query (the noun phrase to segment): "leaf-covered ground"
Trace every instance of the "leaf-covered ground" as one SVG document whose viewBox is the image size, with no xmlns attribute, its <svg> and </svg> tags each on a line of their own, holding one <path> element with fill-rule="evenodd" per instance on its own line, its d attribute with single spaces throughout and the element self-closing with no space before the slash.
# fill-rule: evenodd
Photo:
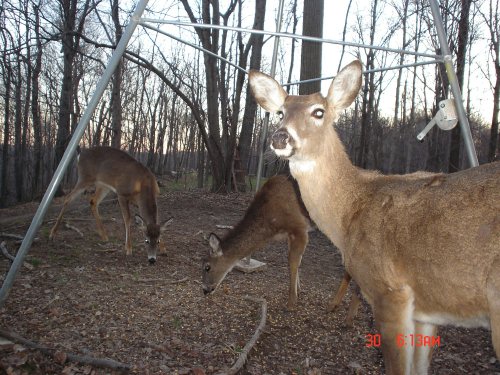
<svg viewBox="0 0 500 375">
<path fill-rule="evenodd" d="M 369 307 L 363 303 L 352 328 L 345 327 L 344 321 L 350 293 L 339 310 L 333 313 L 326 313 L 327 302 L 339 284 L 343 273 L 340 257 L 328 240 L 318 231 L 313 232 L 301 266 L 301 291 L 297 311 L 285 311 L 288 287 L 287 250 L 285 242 L 271 243 L 253 257 L 267 264 L 264 271 L 248 274 L 232 271 L 214 295 L 204 296 L 201 287 L 201 259 L 208 249 L 203 236 L 213 231 L 223 236 L 225 229 L 217 229 L 216 225 L 233 225 L 241 218 L 251 199 L 251 194 L 235 194 L 224 196 L 195 191 L 162 192 L 159 203 L 161 218 L 174 217 L 174 223 L 168 228 L 164 239 L 167 249 L 154 266 L 149 266 L 138 229 L 134 228 L 134 254 L 126 258 L 123 249 L 124 231 L 117 200 L 105 201 L 100 208 L 111 239 L 107 243 L 100 241 L 89 209 L 83 199 L 73 205 L 64 218 L 82 233 L 83 237 L 75 230 L 62 226 L 55 241 L 48 241 L 48 233 L 62 201 L 55 201 L 27 258 L 34 268 L 22 268 L 6 303 L 0 310 L 0 328 L 55 350 L 54 356 L 0 338 L 0 374 L 115 374 L 127 372 L 78 363 L 67 359 L 70 354 L 112 360 L 128 364 L 132 368 L 128 372 L 140 374 L 216 374 L 232 366 L 253 334 L 260 320 L 260 305 L 245 299 L 246 295 L 265 298 L 268 305 L 266 328 L 252 351 L 241 374 L 379 374 L 383 372 L 382 356 L 379 348 L 367 347 L 367 336 L 376 334 Z M 431 374 L 500 374 L 488 330 L 443 328 L 439 332 L 441 345 L 436 349 L 431 368 Z M 24 235 L 36 208 L 36 203 L 0 210 L 0 232 Z M 10 261 L 0 256 L 0 279 L 4 279 Z M 2 238 L 12 254 L 18 246 L 12 239 Z"/>
</svg>

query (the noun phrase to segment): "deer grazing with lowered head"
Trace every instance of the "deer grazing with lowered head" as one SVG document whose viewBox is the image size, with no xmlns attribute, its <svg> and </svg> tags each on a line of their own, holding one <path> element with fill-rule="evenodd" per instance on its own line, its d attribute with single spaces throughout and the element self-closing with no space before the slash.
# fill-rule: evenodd
<svg viewBox="0 0 500 375">
<path fill-rule="evenodd" d="M 278 156 L 288 159 L 291 173 L 298 183 L 302 198 L 311 218 L 340 251 L 346 270 L 358 285 L 373 311 L 375 322 L 380 332 L 382 349 L 387 374 L 427 374 L 432 352 L 432 345 L 417 345 L 409 339 L 421 337 L 424 344 L 434 337 L 438 325 L 449 325 L 490 328 L 494 350 L 500 359 L 500 162 L 492 163 L 451 174 L 382 175 L 377 172 L 359 169 L 351 163 L 333 126 L 343 110 L 350 106 L 360 90 L 362 79 L 362 64 L 355 60 L 341 70 L 332 82 L 325 98 L 319 93 L 301 96 L 290 96 L 272 77 L 256 71 L 250 71 L 249 82 L 257 102 L 267 111 L 277 113 L 280 119 L 279 129 L 272 136 L 272 148 Z"/>
<path fill-rule="evenodd" d="M 288 259 L 290 276 L 289 293 L 287 307 L 290 311 L 295 308 L 297 303 L 299 283 L 299 266 L 309 238 L 308 234 L 311 224 L 298 192 L 296 184 L 292 179 L 283 175 L 278 175 L 270 178 L 258 191 L 240 222 L 222 239 L 212 232 L 209 237 L 209 256 L 203 260 L 202 271 L 202 286 L 205 294 L 212 293 L 236 264 L 240 260 L 250 255 L 263 247 L 272 240 L 288 239 Z"/>
<path fill-rule="evenodd" d="M 78 157 L 78 181 L 72 191 L 65 197 L 63 206 L 55 223 L 51 230 L 49 238 L 54 239 L 67 205 L 79 196 L 87 189 L 95 185 L 95 192 L 90 199 L 91 210 L 97 224 L 97 230 L 102 239 L 107 241 L 108 237 L 102 223 L 98 208 L 100 203 L 111 190 L 117 194 L 125 226 L 125 250 L 127 255 L 132 254 L 132 247 L 130 231 L 131 214 L 129 204 L 132 203 L 138 206 L 140 215 L 135 215 L 136 221 L 144 232 L 149 264 L 155 264 L 157 252 L 161 234 L 172 221 L 172 218 L 160 224 L 158 218 L 157 199 L 159 188 L 155 177 L 150 170 L 125 152 L 115 148 L 107 147 L 95 147 L 82 150 Z"/>
</svg>

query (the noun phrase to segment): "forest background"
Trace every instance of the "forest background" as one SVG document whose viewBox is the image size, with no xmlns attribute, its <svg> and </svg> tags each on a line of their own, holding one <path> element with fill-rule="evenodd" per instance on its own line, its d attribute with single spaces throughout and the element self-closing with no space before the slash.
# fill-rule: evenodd
<svg viewBox="0 0 500 375">
<path fill-rule="evenodd" d="M 256 175 L 264 114 L 256 105 L 248 91 L 245 70 L 251 68 L 270 73 L 274 37 L 214 29 L 158 24 L 161 34 L 149 28 L 138 27 L 103 96 L 80 143 L 82 147 L 109 145 L 126 150 L 157 174 L 192 181 L 188 186 L 222 192 L 249 190 L 251 177 Z M 90 99 L 111 55 L 135 7 L 136 2 L 111 0 L 2 0 L 0 11 L 0 208 L 39 198 L 45 190 Z M 365 74 L 363 88 L 354 105 L 344 113 L 336 126 L 355 165 L 388 173 L 405 173 L 421 170 L 451 172 L 470 167 L 458 126 L 448 133 L 434 128 L 421 144 L 415 138 L 435 114 L 439 102 L 451 94 L 442 64 L 421 64 L 423 57 L 377 49 L 302 42 L 296 38 L 280 38 L 276 71 L 277 81 L 292 83 L 308 78 L 332 76 L 344 65 L 358 57 L 370 73 Z M 499 150 L 500 62 L 500 20 L 498 0 L 442 0 L 440 8 L 480 164 L 495 160 Z M 282 32 L 323 37 L 329 39 L 432 54 L 439 54 L 439 46 L 428 0 L 381 0 L 361 1 L 285 0 Z M 150 1 L 144 17 L 276 31 L 278 0 L 160 0 Z M 330 83 L 326 82 L 286 86 L 291 94 L 314 92 Z M 266 152 L 264 176 L 275 174 L 278 167 L 275 158 Z M 74 183 L 75 172 L 73 167 L 67 174 L 64 185 Z M 378 69 L 415 63 L 416 66 L 388 70 Z M 224 57 L 218 59 L 194 46 Z M 271 115 L 271 132 L 277 122 Z"/>
</svg>

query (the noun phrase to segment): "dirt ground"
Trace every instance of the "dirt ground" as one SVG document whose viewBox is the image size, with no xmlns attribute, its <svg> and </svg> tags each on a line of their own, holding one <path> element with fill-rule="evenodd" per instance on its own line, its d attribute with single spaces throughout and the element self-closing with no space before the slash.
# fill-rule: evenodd
<svg viewBox="0 0 500 375">
<path fill-rule="evenodd" d="M 344 324 L 350 293 L 338 311 L 326 313 L 327 301 L 340 283 L 343 272 L 340 257 L 328 240 L 318 231 L 313 231 L 301 267 L 301 290 L 297 311 L 289 312 L 284 309 L 287 300 L 288 278 L 286 242 L 272 243 L 252 257 L 266 263 L 264 271 L 248 274 L 232 271 L 213 295 L 203 296 L 201 285 L 201 259 L 209 248 L 203 236 L 211 232 L 224 236 L 225 229 L 218 229 L 215 225 L 233 225 L 240 219 L 252 198 L 251 194 L 218 195 L 197 191 L 162 192 L 159 202 L 161 218 L 174 217 L 174 222 L 167 230 L 164 240 L 167 249 L 154 266 L 149 266 L 139 230 L 133 227 L 134 254 L 126 258 L 123 249 L 124 231 L 117 200 L 103 202 L 101 211 L 111 239 L 107 243 L 100 241 L 88 207 L 83 199 L 73 205 L 66 215 L 67 222 L 82 232 L 83 237 L 74 229 L 61 227 L 55 241 L 48 241 L 48 233 L 60 206 L 60 198 L 54 202 L 27 257 L 34 269 L 23 267 L 5 304 L 0 310 L 0 328 L 54 350 L 52 356 L 0 338 L 0 374 L 215 374 L 230 368 L 254 333 L 260 321 L 261 305 L 243 298 L 247 295 L 266 299 L 268 309 L 265 329 L 250 353 L 242 374 L 287 374 L 304 375 L 333 374 L 383 374 L 383 364 L 380 348 L 367 347 L 367 336 L 377 334 L 368 304 L 363 303 L 351 329 Z M 435 348 L 430 374 L 500 374 L 500 366 L 496 360 L 488 330 L 441 328 L 439 332 L 440 346 Z M 24 235 L 38 204 L 33 203 L 0 210 L 0 233 Z M 118 361 L 130 366 L 131 370 L 119 370 L 78 363 L 68 359 L 70 354 Z M 0 281 L 4 279 L 10 263 L 0 255 Z M 2 238 L 12 254 L 18 246 L 12 239 Z"/>
</svg>

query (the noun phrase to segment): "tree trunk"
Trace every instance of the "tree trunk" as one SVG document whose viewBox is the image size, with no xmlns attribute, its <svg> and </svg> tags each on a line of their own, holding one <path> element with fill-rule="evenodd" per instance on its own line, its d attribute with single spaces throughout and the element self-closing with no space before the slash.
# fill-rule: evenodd
<svg viewBox="0 0 500 375">
<path fill-rule="evenodd" d="M 43 161 L 42 146 L 42 126 L 39 101 L 39 79 L 42 67 L 42 52 L 43 54 L 42 42 L 40 32 L 40 21 L 39 8 L 37 4 L 33 4 L 33 13 L 35 17 L 34 34 L 35 34 L 36 46 L 35 63 L 33 68 L 32 83 L 31 111 L 32 115 L 34 144 L 34 173 L 32 183 L 32 191 L 35 197 L 41 190 L 42 179 L 41 170 Z"/>
<path fill-rule="evenodd" d="M 488 147 L 488 161 L 491 162 L 499 159 L 498 151 L 500 148 L 499 120 L 500 114 L 500 19 L 498 11 L 498 1 L 496 4 L 496 8 L 493 6 L 494 2 L 490 1 L 489 10 L 489 15 L 483 17 L 489 29 L 491 41 L 492 54 L 496 77 L 493 94 L 493 109 L 489 142 Z"/>
<path fill-rule="evenodd" d="M 14 124 L 14 169 L 16 188 L 16 201 L 20 203 L 23 199 L 24 182 L 23 173 L 22 139 L 23 128 L 22 123 L 23 118 L 22 115 L 22 84 L 21 73 L 22 69 L 21 64 L 21 56 L 17 54 L 17 77 L 14 86 L 15 105 Z"/>
<path fill-rule="evenodd" d="M 242 168 L 248 171 L 250 159 L 250 154 L 254 130 L 254 126 L 257 104 L 252 94 L 249 86 L 247 84 L 246 99 L 238 148 L 240 153 Z M 249 65 L 250 69 L 260 70 L 261 66 L 262 52 L 264 36 L 262 35 L 253 34 L 249 42 L 251 46 L 251 53 Z M 263 30 L 265 20 L 266 0 L 256 0 L 255 5 L 255 15 L 253 29 L 258 30 Z"/>
<path fill-rule="evenodd" d="M 492 121 L 488 151 L 488 161 L 491 162 L 497 160 L 499 160 L 497 156 L 498 149 L 500 149 L 499 122 L 500 112 L 500 60 L 497 60 L 495 64 L 496 80 L 494 88 L 494 96 L 493 94 L 494 101 Z"/>
<path fill-rule="evenodd" d="M 290 60 L 289 72 L 288 76 L 287 83 L 290 83 L 292 78 L 293 71 L 295 58 L 295 49 L 296 39 L 292 37 L 291 41 Z M 297 0 L 293 0 L 292 11 L 293 23 L 292 30 L 292 34 L 295 34 L 296 32 L 298 22 L 297 11 Z M 291 86 L 289 84 L 286 88 L 287 94 L 288 92 L 289 95 Z"/>
<path fill-rule="evenodd" d="M 12 89 L 12 71 L 11 62 L 7 60 L 8 55 L 3 53 L 2 60 L 2 76 L 4 79 L 3 83 L 5 92 L 4 111 L 4 129 L 3 131 L 4 135 L 2 151 L 2 157 L 0 202 L 0 207 L 7 207 L 7 200 L 9 196 L 8 182 L 9 170 L 9 163 L 10 133 L 11 135 L 10 126 L 10 101 Z"/>
<path fill-rule="evenodd" d="M 114 72 L 112 80 L 111 105 L 111 130 L 112 128 L 111 146 L 119 149 L 121 148 L 122 130 L 122 108 L 121 97 L 123 70 L 123 59 L 120 60 Z M 112 18 L 115 28 L 115 42 L 117 46 L 123 34 L 122 24 L 120 24 L 119 13 L 118 0 L 112 0 L 111 9 Z"/>
<path fill-rule="evenodd" d="M 321 77 L 322 59 L 322 44 L 317 42 L 313 42 L 302 40 L 301 59 L 300 80 L 302 81 Z M 323 28 L 324 0 L 304 0 L 303 29 L 303 35 L 313 37 L 323 38 Z M 321 90 L 321 80 L 300 84 L 299 91 L 300 95 L 312 94 Z"/>
<path fill-rule="evenodd" d="M 85 1 L 80 19 L 77 24 L 78 0 L 60 0 L 61 18 L 61 23 L 62 27 L 60 35 L 62 47 L 63 59 L 63 75 L 59 100 L 59 113 L 57 135 L 56 139 L 54 171 L 60 162 L 69 142 L 71 135 L 71 115 L 73 110 L 75 97 L 72 95 L 75 91 L 74 67 L 75 57 L 79 49 L 80 36 L 83 32 L 83 27 L 85 19 L 88 13 L 89 0 Z M 56 195 L 62 195 L 62 187 L 59 185 Z"/>
<path fill-rule="evenodd" d="M 457 65 L 457 73 L 458 83 L 462 92 L 463 92 L 464 80 L 466 66 L 467 46 L 469 38 L 469 17 L 472 0 L 461 0 L 461 14 L 458 28 Z M 457 125 L 451 132 L 450 156 L 449 157 L 448 172 L 451 173 L 460 170 L 461 133 L 460 125 Z"/>
<path fill-rule="evenodd" d="M 374 79 L 375 73 L 372 72 L 365 76 L 365 81 L 363 90 L 362 109 L 361 125 L 360 142 L 356 160 L 356 165 L 366 169 L 369 149 L 370 126 L 371 128 L 373 114 L 375 94 L 375 90 Z M 373 45 L 374 41 L 378 0 L 374 0 L 372 4 L 372 13 L 370 31 L 370 44 Z M 370 70 L 374 68 L 374 64 L 375 54 L 374 50 L 370 49 L 367 55 L 366 64 L 366 70 Z"/>
</svg>

